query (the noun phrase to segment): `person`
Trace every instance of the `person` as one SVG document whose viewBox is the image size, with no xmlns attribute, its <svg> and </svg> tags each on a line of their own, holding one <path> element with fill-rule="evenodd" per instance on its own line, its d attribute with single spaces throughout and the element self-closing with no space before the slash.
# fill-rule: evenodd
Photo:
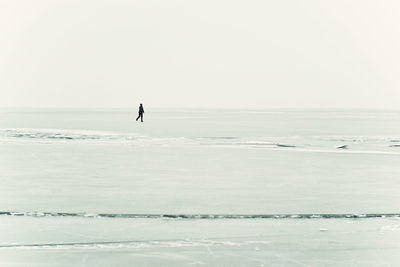
<svg viewBox="0 0 400 267">
<path fill-rule="evenodd" d="M 144 105 L 140 104 L 139 109 L 139 114 L 137 118 L 136 119 L 137 122 L 139 118 L 141 118 L 141 122 L 143 122 L 143 117 L 144 111 L 143 106 Z"/>
</svg>

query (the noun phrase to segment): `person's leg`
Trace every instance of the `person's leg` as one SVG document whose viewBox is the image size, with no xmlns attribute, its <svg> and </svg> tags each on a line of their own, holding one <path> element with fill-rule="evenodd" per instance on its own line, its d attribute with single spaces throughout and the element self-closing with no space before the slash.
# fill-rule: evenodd
<svg viewBox="0 0 400 267">
<path fill-rule="evenodd" d="M 143 112 L 140 116 L 141 118 L 141 122 L 143 122 Z"/>
<path fill-rule="evenodd" d="M 138 120 L 141 116 L 141 115 L 140 113 L 136 119 L 137 122 Z"/>
</svg>

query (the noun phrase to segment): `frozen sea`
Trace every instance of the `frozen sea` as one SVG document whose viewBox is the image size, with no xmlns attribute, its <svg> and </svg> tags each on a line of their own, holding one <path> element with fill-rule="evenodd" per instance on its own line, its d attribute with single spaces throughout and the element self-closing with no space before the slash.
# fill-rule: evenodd
<svg viewBox="0 0 400 267">
<path fill-rule="evenodd" d="M 0 109 L 0 266 L 186 266 L 196 265 L 219 266 L 398 266 L 400 257 L 400 110 L 284 110 L 174 109 L 153 109 L 145 107 L 144 123 L 136 122 L 136 109 Z"/>
</svg>

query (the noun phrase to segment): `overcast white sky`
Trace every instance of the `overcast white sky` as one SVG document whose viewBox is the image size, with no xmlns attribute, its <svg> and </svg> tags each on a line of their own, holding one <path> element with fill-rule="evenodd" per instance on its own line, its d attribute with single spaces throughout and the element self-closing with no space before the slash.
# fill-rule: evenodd
<svg viewBox="0 0 400 267">
<path fill-rule="evenodd" d="M 65 0 L 22 0 L 16 1 L 0 0 L 0 107 L 135 107 L 142 101 L 146 107 L 238 107 L 271 108 L 284 107 L 399 108 L 400 97 L 400 0 L 335 0 L 317 1 L 281 0 L 277 1 L 233 0 L 144 0 L 140 1 L 128 0 Z"/>
</svg>

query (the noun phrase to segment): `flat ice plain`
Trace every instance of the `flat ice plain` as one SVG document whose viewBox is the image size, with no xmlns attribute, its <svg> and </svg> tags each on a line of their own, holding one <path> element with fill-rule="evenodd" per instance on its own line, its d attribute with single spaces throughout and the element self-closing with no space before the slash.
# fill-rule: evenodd
<svg viewBox="0 0 400 267">
<path fill-rule="evenodd" d="M 0 115 L 0 266 L 188 266 L 195 265 L 218 266 L 397 266 L 400 259 L 400 182 L 400 111 L 309 110 L 210 110 L 146 109 L 144 124 L 134 122 L 135 110 L 119 110 L 1 109 Z M 272 216 L 288 214 L 285 218 Z M 117 216 L 100 216 L 111 213 Z M 298 214 L 309 214 L 303 218 Z"/>
</svg>

